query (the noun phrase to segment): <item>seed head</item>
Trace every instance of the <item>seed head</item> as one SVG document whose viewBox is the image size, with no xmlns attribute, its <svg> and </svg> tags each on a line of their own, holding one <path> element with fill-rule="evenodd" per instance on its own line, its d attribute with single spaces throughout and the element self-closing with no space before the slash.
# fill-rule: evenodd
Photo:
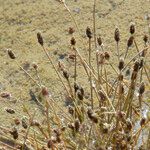
<svg viewBox="0 0 150 150">
<path fill-rule="evenodd" d="M 9 56 L 11 59 L 15 59 L 16 57 L 14 53 L 13 54 L 12 50 L 8 49 L 7 51 Z"/>
<path fill-rule="evenodd" d="M 130 36 L 129 40 L 128 38 L 127 46 L 128 48 L 132 46 L 133 44 L 134 37 L 132 36 Z"/>
<path fill-rule="evenodd" d="M 48 140 L 47 145 L 48 148 L 53 148 L 54 146 L 54 144 L 52 140 L 50 140 L 52 139 Z"/>
<path fill-rule="evenodd" d="M 18 132 L 16 128 L 13 128 L 11 132 L 10 130 L 10 133 L 16 141 L 17 138 L 18 139 L 19 134 L 18 133 Z"/>
<path fill-rule="evenodd" d="M 49 96 L 49 93 L 47 88 L 43 86 L 41 92 L 42 96 Z"/>
<path fill-rule="evenodd" d="M 130 26 L 130 33 L 133 34 L 135 33 L 135 24 L 133 22 Z"/>
<path fill-rule="evenodd" d="M 22 120 L 22 127 L 25 129 L 29 128 L 28 127 L 27 123 L 25 119 L 26 118 L 22 118 L 21 122 Z"/>
<path fill-rule="evenodd" d="M 9 114 L 14 114 L 16 112 L 14 110 L 10 108 L 6 108 L 6 110 L 5 108 L 6 112 L 11 113 Z"/>
<path fill-rule="evenodd" d="M 118 67 L 120 71 L 124 68 L 124 59 L 121 58 L 119 62 L 119 63 Z"/>
<path fill-rule="evenodd" d="M 141 127 L 142 126 L 145 125 L 146 121 L 146 118 L 143 117 L 140 122 Z"/>
<path fill-rule="evenodd" d="M 93 38 L 92 37 L 92 33 L 90 28 L 88 26 L 86 29 L 86 34 L 89 39 Z"/>
<path fill-rule="evenodd" d="M 106 51 L 104 54 L 106 60 L 109 60 L 110 58 L 110 54 Z"/>
<path fill-rule="evenodd" d="M 104 53 L 100 53 L 99 56 L 99 64 L 104 64 L 105 58 L 105 57 Z"/>
<path fill-rule="evenodd" d="M 73 117 L 74 113 L 74 108 L 71 106 L 69 106 L 68 109 L 69 115 L 70 113 Z"/>
<path fill-rule="evenodd" d="M 142 82 L 139 88 L 139 94 L 142 95 L 145 91 L 145 86 L 144 82 Z"/>
<path fill-rule="evenodd" d="M 79 132 L 80 127 L 80 123 L 78 119 L 76 119 L 74 123 L 74 125 L 76 132 Z"/>
<path fill-rule="evenodd" d="M 32 65 L 35 70 L 39 69 L 38 68 L 38 66 L 34 61 Z"/>
<path fill-rule="evenodd" d="M 65 70 L 63 68 L 63 75 L 66 80 L 70 79 L 69 78 L 69 73 Z"/>
<path fill-rule="evenodd" d="M 118 28 L 115 29 L 114 38 L 117 43 L 120 41 L 120 33 Z"/>
<path fill-rule="evenodd" d="M 79 92 L 78 90 L 77 95 L 79 100 L 83 100 L 83 95 L 80 90 Z"/>
<path fill-rule="evenodd" d="M 100 90 L 101 91 L 98 91 L 99 96 L 101 101 L 105 101 L 107 99 L 104 93 Z"/>
<path fill-rule="evenodd" d="M 43 39 L 41 33 L 39 31 L 37 34 L 38 43 L 42 46 L 44 45 Z"/>
<path fill-rule="evenodd" d="M 76 83 L 74 83 L 74 86 L 75 94 L 79 88 L 79 85 Z"/>
<path fill-rule="evenodd" d="M 76 42 L 75 38 L 73 36 L 70 41 L 71 45 L 74 46 L 75 46 Z"/>
<path fill-rule="evenodd" d="M 14 121 L 15 125 L 19 125 L 20 124 L 20 120 L 17 118 L 15 118 Z"/>
<path fill-rule="evenodd" d="M 98 38 L 97 36 L 97 42 L 100 47 L 102 44 L 102 40 L 100 35 Z"/>
<path fill-rule="evenodd" d="M 139 61 L 135 61 L 133 68 L 133 71 L 138 72 L 140 64 Z"/>
<path fill-rule="evenodd" d="M 145 45 L 148 41 L 148 36 L 146 35 L 144 35 L 143 40 L 145 43 Z"/>
<path fill-rule="evenodd" d="M 75 32 L 74 28 L 70 27 L 69 28 L 68 33 L 71 34 L 73 34 Z"/>
</svg>

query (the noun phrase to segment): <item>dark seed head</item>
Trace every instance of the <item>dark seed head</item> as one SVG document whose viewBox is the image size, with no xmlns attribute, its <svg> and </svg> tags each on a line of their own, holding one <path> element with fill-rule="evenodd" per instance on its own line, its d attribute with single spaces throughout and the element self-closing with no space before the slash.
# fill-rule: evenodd
<svg viewBox="0 0 150 150">
<path fill-rule="evenodd" d="M 146 118 L 143 117 L 140 122 L 141 127 L 142 126 L 145 125 L 146 121 Z"/>
<path fill-rule="evenodd" d="M 105 52 L 104 55 L 106 60 L 109 60 L 110 58 L 110 54 L 107 52 Z"/>
<path fill-rule="evenodd" d="M 43 86 L 41 92 L 42 96 L 49 96 L 49 93 L 47 88 Z"/>
<path fill-rule="evenodd" d="M 16 112 L 14 110 L 10 108 L 7 108 L 5 109 L 8 113 L 13 114 Z"/>
<path fill-rule="evenodd" d="M 39 69 L 38 68 L 38 65 L 35 63 L 32 64 L 32 65 L 35 70 Z"/>
<path fill-rule="evenodd" d="M 114 38 L 117 43 L 120 41 L 120 33 L 118 28 L 115 29 Z"/>
<path fill-rule="evenodd" d="M 132 23 L 130 26 L 130 33 L 133 34 L 135 33 L 135 25 Z"/>
<path fill-rule="evenodd" d="M 13 54 L 12 50 L 8 49 L 10 50 L 6 50 L 8 51 L 8 54 L 11 59 L 15 59 L 16 57 L 14 53 Z"/>
<path fill-rule="evenodd" d="M 80 92 L 82 91 L 78 91 L 77 94 L 79 100 L 83 100 L 83 98 L 84 98 L 82 93 Z"/>
<path fill-rule="evenodd" d="M 80 123 L 78 119 L 76 119 L 74 123 L 74 125 L 76 132 L 79 132 L 80 127 Z"/>
<path fill-rule="evenodd" d="M 124 68 L 124 59 L 120 59 L 118 67 L 120 71 Z"/>
<path fill-rule="evenodd" d="M 133 44 L 134 37 L 132 36 L 130 36 L 129 40 L 128 38 L 127 46 L 128 48 L 132 46 Z"/>
<path fill-rule="evenodd" d="M 75 46 L 76 42 L 75 38 L 73 36 L 70 41 L 71 45 L 74 46 Z"/>
<path fill-rule="evenodd" d="M 25 129 L 29 128 L 28 127 L 27 123 L 25 119 L 26 118 L 22 118 L 22 127 Z"/>
<path fill-rule="evenodd" d="M 138 61 L 135 61 L 133 68 L 134 71 L 137 72 L 138 72 L 140 64 Z"/>
<path fill-rule="evenodd" d="M 148 36 L 146 35 L 144 35 L 143 40 L 145 43 L 145 45 L 148 41 Z"/>
<path fill-rule="evenodd" d="M 63 70 L 63 75 L 66 80 L 70 79 L 69 78 L 69 73 L 65 70 Z"/>
<path fill-rule="evenodd" d="M 74 113 L 74 108 L 71 106 L 69 106 L 68 109 L 69 115 L 70 113 L 73 117 Z"/>
<path fill-rule="evenodd" d="M 73 34 L 75 32 L 74 28 L 70 27 L 68 31 L 69 34 Z"/>
<path fill-rule="evenodd" d="M 42 47 L 44 43 L 43 40 L 42 36 L 40 32 L 38 32 L 37 35 L 38 42 Z"/>
<path fill-rule="evenodd" d="M 97 42 L 100 47 L 102 44 L 102 40 L 100 35 L 98 38 L 97 36 Z"/>
<path fill-rule="evenodd" d="M 139 94 L 142 95 L 145 91 L 145 84 L 142 82 L 139 88 Z"/>
<path fill-rule="evenodd" d="M 89 39 L 93 38 L 92 37 L 92 33 L 90 28 L 88 26 L 86 29 L 86 34 Z"/>
<path fill-rule="evenodd" d="M 79 85 L 76 83 L 74 83 L 74 86 L 75 94 L 79 88 Z"/>
<path fill-rule="evenodd" d="M 18 133 L 18 132 L 16 128 L 13 128 L 11 132 L 10 130 L 10 133 L 16 141 L 17 138 L 18 139 L 19 134 Z"/>
<path fill-rule="evenodd" d="M 52 140 L 50 140 L 52 139 L 48 140 L 47 145 L 48 148 L 53 148 L 54 144 Z"/>
</svg>

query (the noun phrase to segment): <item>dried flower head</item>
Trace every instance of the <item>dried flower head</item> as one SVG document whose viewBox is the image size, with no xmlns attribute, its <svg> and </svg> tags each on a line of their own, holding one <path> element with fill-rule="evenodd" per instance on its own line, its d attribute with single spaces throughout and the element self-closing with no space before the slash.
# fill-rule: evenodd
<svg viewBox="0 0 150 150">
<path fill-rule="evenodd" d="M 102 40 L 100 35 L 98 38 L 97 36 L 97 42 L 99 46 L 102 46 Z"/>
<path fill-rule="evenodd" d="M 79 88 L 80 88 L 78 84 L 76 83 L 74 83 L 74 86 L 75 94 Z"/>
<path fill-rule="evenodd" d="M 74 108 L 72 106 L 68 106 L 68 109 L 69 115 L 70 113 L 73 117 L 74 113 Z"/>
<path fill-rule="evenodd" d="M 73 36 L 70 41 L 71 45 L 74 46 L 75 46 L 76 42 L 75 38 Z"/>
<path fill-rule="evenodd" d="M 47 145 L 48 148 L 54 148 L 54 144 L 52 140 L 50 140 L 52 139 L 48 140 Z"/>
<path fill-rule="evenodd" d="M 128 48 L 132 46 L 133 45 L 134 37 L 132 36 L 130 36 L 129 40 L 128 38 L 127 46 Z"/>
<path fill-rule="evenodd" d="M 37 62 L 36 64 L 34 61 L 32 65 L 35 70 L 39 69 L 38 68 Z"/>
<path fill-rule="evenodd" d="M 8 49 L 7 51 L 9 56 L 11 59 L 15 59 L 16 57 L 12 50 Z"/>
<path fill-rule="evenodd" d="M 140 85 L 139 90 L 139 94 L 142 95 L 145 91 L 145 85 L 143 81 Z"/>
<path fill-rule="evenodd" d="M 139 61 L 135 61 L 133 68 L 134 71 L 137 72 L 138 72 L 140 64 Z"/>
<path fill-rule="evenodd" d="M 146 35 L 144 35 L 143 40 L 145 43 L 145 45 L 148 41 L 148 36 Z"/>
<path fill-rule="evenodd" d="M 14 114 L 15 112 L 16 111 L 10 108 L 6 108 L 6 110 L 5 108 L 6 112 L 11 113 L 9 114 Z"/>
<path fill-rule="evenodd" d="M 146 121 L 146 119 L 147 118 L 143 117 L 140 122 L 141 127 L 142 126 L 145 125 Z"/>
<path fill-rule="evenodd" d="M 135 24 L 133 22 L 130 26 L 130 33 L 133 34 L 135 33 Z"/>
<path fill-rule="evenodd" d="M 13 131 L 10 131 L 10 133 L 16 141 L 17 138 L 18 139 L 19 134 L 18 133 L 17 129 L 15 127 L 11 130 Z"/>
<path fill-rule="evenodd" d="M 106 51 L 104 54 L 106 60 L 109 60 L 110 58 L 110 54 Z"/>
<path fill-rule="evenodd" d="M 38 42 L 42 47 L 44 45 L 43 38 L 40 32 L 38 32 L 37 35 Z"/>
<path fill-rule="evenodd" d="M 88 26 L 86 29 L 86 34 L 89 39 L 93 38 L 92 37 L 92 33 L 90 28 Z"/>
<path fill-rule="evenodd" d="M 74 123 L 75 131 L 78 132 L 79 132 L 80 127 L 80 123 L 78 119 L 76 119 Z"/>
<path fill-rule="evenodd" d="M 74 28 L 70 27 L 69 28 L 68 33 L 71 34 L 73 34 L 75 32 Z"/>
<path fill-rule="evenodd" d="M 118 28 L 115 29 L 114 38 L 117 43 L 120 41 L 120 33 Z"/>
<path fill-rule="evenodd" d="M 41 90 L 42 97 L 43 96 L 49 96 L 49 94 L 48 90 L 44 85 Z"/>
<path fill-rule="evenodd" d="M 78 91 L 77 94 L 79 100 L 83 100 L 83 98 L 84 98 L 82 93 L 80 92 L 82 91 Z"/>
<path fill-rule="evenodd" d="M 119 62 L 119 63 L 118 67 L 120 71 L 124 68 L 124 59 L 121 58 Z"/>
<path fill-rule="evenodd" d="M 68 71 L 63 69 L 63 75 L 66 80 L 70 79 L 69 78 L 69 74 Z"/>
</svg>

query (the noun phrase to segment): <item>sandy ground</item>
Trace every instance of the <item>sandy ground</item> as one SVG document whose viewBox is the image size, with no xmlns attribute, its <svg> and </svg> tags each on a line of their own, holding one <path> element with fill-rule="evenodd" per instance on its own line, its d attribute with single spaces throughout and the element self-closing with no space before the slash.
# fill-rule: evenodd
<svg viewBox="0 0 150 150">
<path fill-rule="evenodd" d="M 22 104 L 23 102 L 29 109 L 37 106 L 29 100 L 31 99 L 29 93 L 30 89 L 37 90 L 33 83 L 19 68 L 14 61 L 10 60 L 6 54 L 6 49 L 11 48 L 15 53 L 17 57 L 17 61 L 30 73 L 36 78 L 34 70 L 32 68 L 32 63 L 35 62 L 39 65 L 39 74 L 42 79 L 42 83 L 48 87 L 52 94 L 56 99 L 60 99 L 61 93 L 63 90 L 59 81 L 51 66 L 49 64 L 46 57 L 38 43 L 37 44 L 36 34 L 39 30 L 41 32 L 44 38 L 45 44 L 56 65 L 59 58 L 69 52 L 70 54 L 70 49 L 69 45 L 70 37 L 67 31 L 69 27 L 73 27 L 77 30 L 74 25 L 69 15 L 62 5 L 58 1 L 54 0 L 0 0 L 0 71 L 0 92 L 8 91 L 12 94 L 12 98 L 9 100 L 0 98 L 0 120 L 0 124 L 7 124 L 13 116 L 8 114 L 4 111 L 4 107 L 11 107 L 15 109 L 18 116 L 22 114 Z M 129 36 L 129 26 L 132 21 L 136 24 L 136 30 L 137 42 L 140 48 L 143 48 L 144 44 L 142 40 L 144 34 L 147 33 L 147 23 L 145 19 L 145 15 L 150 13 L 150 0 L 97 0 L 96 9 L 96 33 L 101 35 L 104 43 L 105 49 L 109 51 L 112 54 L 116 53 L 114 38 L 114 30 L 117 25 L 120 29 L 121 35 L 121 43 L 119 47 L 122 52 L 126 50 L 126 42 Z M 84 43 L 88 43 L 85 37 L 85 30 L 87 26 L 92 27 L 93 21 L 92 13 L 93 1 L 91 0 L 77 0 L 77 3 L 73 0 L 65 0 L 77 22 L 82 34 L 80 37 L 76 31 L 75 36 L 77 42 L 77 46 L 83 55 L 86 56 L 85 50 L 86 52 L 87 50 L 81 40 L 83 37 Z M 77 80 L 85 82 L 88 80 L 82 78 L 84 72 L 81 70 Z M 135 54 L 136 51 L 134 47 L 129 55 Z M 118 57 L 112 57 L 112 61 L 114 64 L 118 62 L 114 61 Z M 15 99 L 19 102 L 14 103 Z M 81 67 L 79 64 L 79 71 Z M 12 101 L 14 102 L 7 102 Z"/>
</svg>

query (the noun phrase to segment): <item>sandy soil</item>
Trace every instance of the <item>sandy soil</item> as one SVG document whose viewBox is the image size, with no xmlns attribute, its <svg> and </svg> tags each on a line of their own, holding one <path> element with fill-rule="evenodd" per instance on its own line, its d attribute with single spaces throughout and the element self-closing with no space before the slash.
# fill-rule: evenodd
<svg viewBox="0 0 150 150">
<path fill-rule="evenodd" d="M 32 63 L 35 62 L 39 65 L 39 73 L 43 84 L 49 88 L 52 94 L 56 99 L 60 99 L 61 93 L 63 90 L 59 81 L 51 66 L 49 65 L 46 57 L 38 43 L 37 44 L 36 34 L 39 30 L 41 32 L 44 38 L 45 44 L 56 64 L 58 60 L 70 51 L 69 45 L 70 37 L 67 31 L 69 27 L 75 27 L 69 15 L 62 5 L 60 5 L 58 1 L 54 0 L 0 0 L 0 71 L 0 91 L 2 92 L 7 91 L 11 93 L 13 97 L 9 100 L 0 98 L 0 116 L 5 116 L 0 118 L 0 124 L 7 124 L 13 116 L 8 114 L 4 110 L 5 107 L 13 107 L 19 117 L 22 112 L 22 102 L 30 108 L 36 107 L 36 105 L 29 100 L 31 99 L 29 93 L 30 89 L 37 91 L 33 83 L 19 68 L 14 61 L 10 60 L 6 54 L 6 49 L 11 48 L 16 53 L 18 62 L 30 73 L 36 78 L 34 70 L 32 68 Z M 150 13 L 150 0 L 144 0 L 97 0 L 96 9 L 96 33 L 102 35 L 105 47 L 111 54 L 115 53 L 114 30 L 117 25 L 120 29 L 121 37 L 120 51 L 124 52 L 126 48 L 126 42 L 129 36 L 129 26 L 132 21 L 136 24 L 136 34 L 139 47 L 142 48 L 144 44 L 142 40 L 144 34 L 147 33 L 147 23 L 145 19 L 145 15 Z M 83 45 L 81 39 L 82 37 L 86 44 L 85 32 L 86 26 L 92 27 L 93 21 L 92 13 L 93 1 L 91 0 L 77 0 L 77 3 L 73 0 L 65 0 L 77 22 L 82 34 L 81 38 L 76 31 L 75 36 L 77 41 L 77 45 L 83 55 L 86 56 L 84 52 L 88 50 Z M 82 75 L 82 69 L 78 77 L 79 81 L 83 80 Z M 129 55 L 132 55 L 137 51 L 133 48 Z M 115 64 L 114 58 L 118 57 L 114 57 L 111 61 Z M 87 78 L 82 82 L 86 82 Z M 17 99 L 18 103 L 14 103 Z M 79 64 L 79 71 L 81 67 Z M 14 102 L 7 102 L 12 101 Z"/>
</svg>

